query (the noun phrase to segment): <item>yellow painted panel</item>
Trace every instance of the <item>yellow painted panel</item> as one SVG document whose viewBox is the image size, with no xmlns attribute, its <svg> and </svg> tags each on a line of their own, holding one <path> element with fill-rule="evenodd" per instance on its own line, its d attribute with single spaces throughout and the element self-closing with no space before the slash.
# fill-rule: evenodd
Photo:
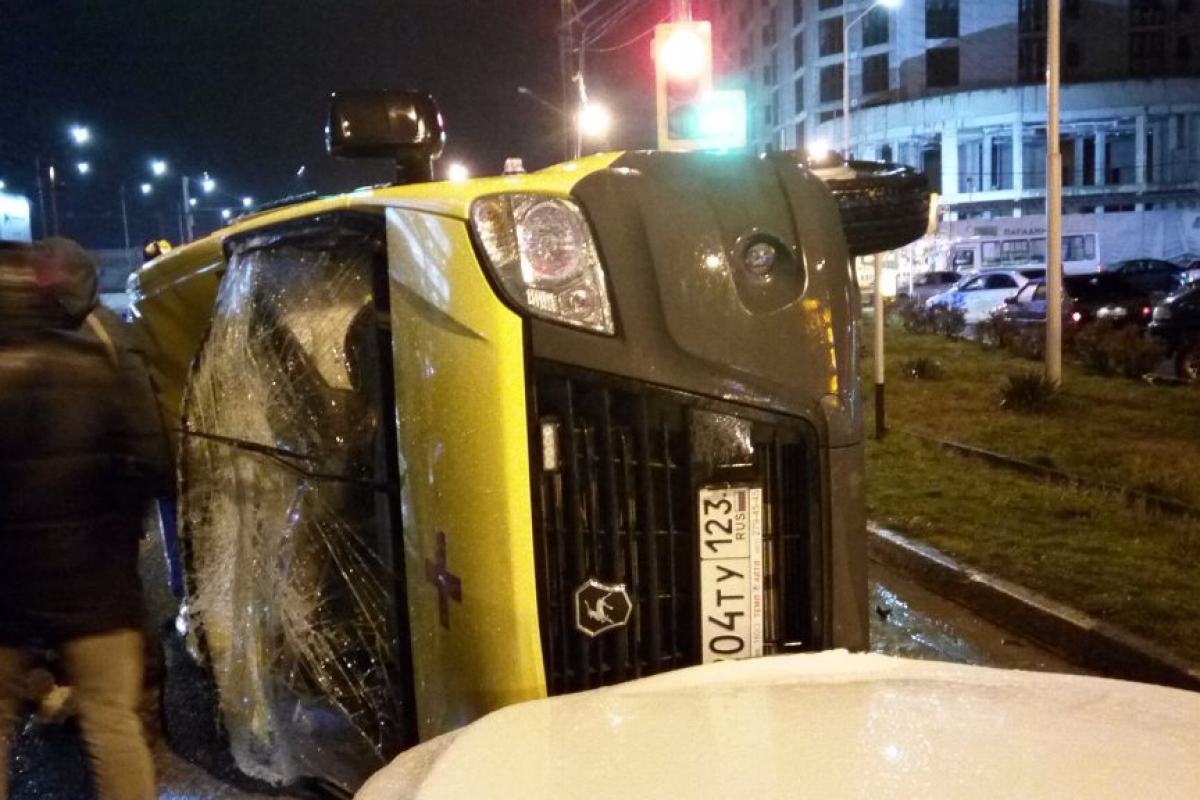
<svg viewBox="0 0 1200 800">
<path fill-rule="evenodd" d="M 526 413 L 525 361 L 522 320 L 498 299 L 477 263 L 463 220 L 390 208 L 387 219 L 404 534 L 420 736 L 424 739 L 465 723 L 501 706 L 546 695 L 537 611 Z"/>
</svg>

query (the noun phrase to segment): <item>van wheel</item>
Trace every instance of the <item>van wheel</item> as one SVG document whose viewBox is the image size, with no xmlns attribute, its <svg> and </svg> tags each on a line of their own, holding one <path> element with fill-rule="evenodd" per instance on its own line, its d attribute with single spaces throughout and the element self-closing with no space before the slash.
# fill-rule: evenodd
<svg viewBox="0 0 1200 800">
<path fill-rule="evenodd" d="M 1193 382 L 1200 378 L 1200 338 L 1195 338 L 1183 344 L 1177 352 L 1175 358 L 1175 370 L 1178 378 L 1185 381 Z"/>
</svg>

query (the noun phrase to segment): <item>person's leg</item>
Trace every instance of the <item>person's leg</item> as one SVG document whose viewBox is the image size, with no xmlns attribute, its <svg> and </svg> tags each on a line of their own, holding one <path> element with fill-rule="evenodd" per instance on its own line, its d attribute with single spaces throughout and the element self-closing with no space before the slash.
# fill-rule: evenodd
<svg viewBox="0 0 1200 800">
<path fill-rule="evenodd" d="M 61 647 L 62 661 L 67 680 L 74 690 L 73 696 L 85 745 L 91 760 L 98 797 L 102 800 L 154 800 L 157 796 L 152 760 L 138 712 L 142 689 L 143 667 L 143 644 L 141 631 L 121 630 L 111 633 L 69 641 Z"/>
<path fill-rule="evenodd" d="M 0 800 L 7 800 L 8 792 L 10 746 L 18 719 L 23 695 L 23 677 L 30 664 L 29 655 L 22 651 L 0 646 Z"/>
</svg>

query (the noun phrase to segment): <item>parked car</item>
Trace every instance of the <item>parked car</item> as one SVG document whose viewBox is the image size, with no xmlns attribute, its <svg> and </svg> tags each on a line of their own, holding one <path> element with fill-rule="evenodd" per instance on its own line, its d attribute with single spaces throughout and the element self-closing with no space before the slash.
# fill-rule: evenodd
<svg viewBox="0 0 1200 800">
<path fill-rule="evenodd" d="M 934 270 L 917 274 L 912 277 L 911 286 L 908 281 L 901 280 L 897 288 L 897 300 L 907 299 L 922 304 L 934 295 L 946 291 L 962 280 L 963 276 L 954 271 L 940 270 Z"/>
<path fill-rule="evenodd" d="M 973 324 L 986 320 L 995 308 L 1017 292 L 1023 286 L 1031 280 L 1045 277 L 1045 268 L 1026 268 L 1014 270 L 1006 269 L 984 271 L 964 278 L 949 290 L 934 295 L 925 302 L 927 311 L 939 306 L 963 310 L 966 323 Z"/>
<path fill-rule="evenodd" d="M 1124 275 L 1130 282 L 1151 294 L 1157 300 L 1182 288 L 1190 282 L 1200 280 L 1200 269 L 1191 269 L 1162 259 L 1152 258 L 1135 258 L 1114 263 L 1106 267 L 1106 271 Z"/>
<path fill-rule="evenodd" d="M 1193 381 L 1200 377 L 1200 284 L 1194 284 L 1185 289 L 1166 297 L 1154 308 L 1148 330 L 1150 334 L 1159 338 L 1166 344 L 1169 354 L 1174 360 L 1176 373 L 1181 379 Z"/>
<path fill-rule="evenodd" d="M 1072 325 L 1079 326 L 1098 321 L 1144 325 L 1149 323 L 1153 306 L 1150 295 L 1132 284 L 1121 275 L 1108 273 L 1069 275 L 1063 277 L 1063 315 L 1066 322 Z M 1000 317 L 1021 326 L 1044 325 L 1046 320 L 1047 287 L 1045 280 L 1036 280 L 1028 283 L 995 310 Z"/>
<path fill-rule="evenodd" d="M 589 800 L 593 798 L 711 800 L 734 798 L 917 798 L 1016 797 L 1029 799 L 1085 797 L 1193 798 L 1200 781 L 1200 760 L 1196 756 L 1200 694 L 1186 690 L 1090 676 L 1014 670 L 839 651 L 717 663 L 643 678 L 626 684 L 511 706 L 405 752 L 377 773 L 354 796 L 358 800 Z"/>
</svg>

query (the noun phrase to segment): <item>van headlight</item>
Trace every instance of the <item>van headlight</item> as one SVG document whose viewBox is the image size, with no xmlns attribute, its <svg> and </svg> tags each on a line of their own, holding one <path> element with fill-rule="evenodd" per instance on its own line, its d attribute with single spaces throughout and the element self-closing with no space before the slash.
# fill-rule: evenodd
<svg viewBox="0 0 1200 800">
<path fill-rule="evenodd" d="M 610 335 L 614 333 L 605 275 L 592 234 L 580 208 L 569 199 L 532 193 L 506 193 L 477 198 L 470 207 L 470 221 L 488 266 L 511 301 L 529 313 L 558 322 Z"/>
</svg>

